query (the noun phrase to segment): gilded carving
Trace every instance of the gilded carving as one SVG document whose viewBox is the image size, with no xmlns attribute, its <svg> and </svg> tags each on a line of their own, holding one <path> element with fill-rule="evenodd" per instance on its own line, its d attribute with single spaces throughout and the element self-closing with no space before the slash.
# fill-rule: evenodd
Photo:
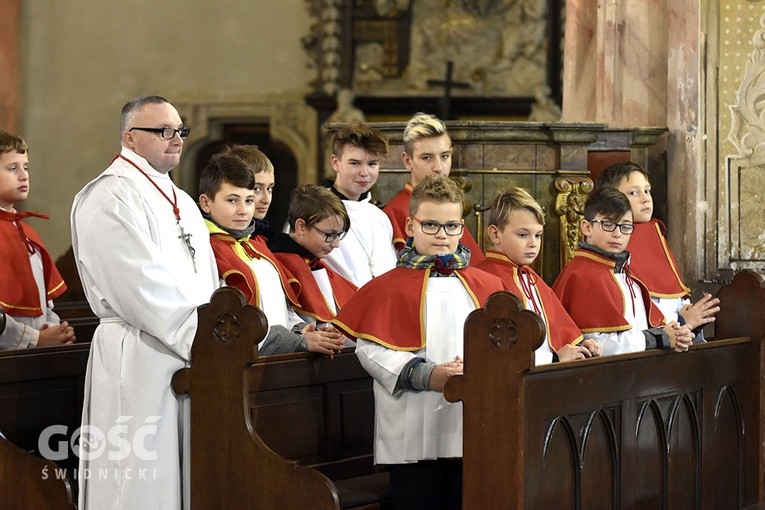
<svg viewBox="0 0 765 510">
<path fill-rule="evenodd" d="M 567 177 L 558 177 L 552 183 L 555 197 L 555 213 L 559 218 L 561 246 L 560 260 L 561 268 L 565 266 L 573 257 L 573 253 L 581 238 L 580 223 L 583 218 L 584 204 L 588 195 L 593 190 L 593 183 L 589 178 Z"/>
</svg>

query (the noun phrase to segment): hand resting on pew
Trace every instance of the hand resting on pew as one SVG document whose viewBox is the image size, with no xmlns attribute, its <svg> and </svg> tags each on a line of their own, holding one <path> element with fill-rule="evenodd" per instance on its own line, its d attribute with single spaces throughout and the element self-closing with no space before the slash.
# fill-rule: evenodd
<svg viewBox="0 0 765 510">
<path fill-rule="evenodd" d="M 447 380 L 456 375 L 463 375 L 464 363 L 461 357 L 457 356 L 454 361 L 447 362 L 437 365 L 436 366 L 431 373 L 428 386 L 430 390 L 440 392 L 442 393 Z"/>
<path fill-rule="evenodd" d="M 307 343 L 308 351 L 315 352 L 332 356 L 341 352 L 345 345 L 345 338 L 343 334 L 338 331 L 335 327 L 331 325 L 317 329 L 315 324 L 309 323 L 300 331 Z"/>
<path fill-rule="evenodd" d="M 556 352 L 559 362 L 563 362 L 579 360 L 602 355 L 602 348 L 599 343 L 591 339 L 586 339 L 577 345 L 566 345 L 558 349 Z"/>
<path fill-rule="evenodd" d="M 677 352 L 684 352 L 688 350 L 693 341 L 694 336 L 695 336 L 692 330 L 687 324 L 682 326 L 678 322 L 672 321 L 663 328 L 669 337 L 670 343 L 670 347 Z"/>
<path fill-rule="evenodd" d="M 44 324 L 41 328 L 37 345 L 41 347 L 45 346 L 66 345 L 74 343 L 76 339 L 73 328 L 67 321 L 60 322 L 62 323 L 52 325 Z"/>
</svg>

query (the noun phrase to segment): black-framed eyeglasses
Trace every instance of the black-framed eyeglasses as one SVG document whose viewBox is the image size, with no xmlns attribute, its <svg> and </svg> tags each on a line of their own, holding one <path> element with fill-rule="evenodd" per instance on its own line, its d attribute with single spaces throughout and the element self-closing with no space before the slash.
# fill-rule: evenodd
<svg viewBox="0 0 765 510">
<path fill-rule="evenodd" d="M 461 235 L 464 230 L 464 223 L 460 222 L 450 222 L 442 224 L 431 220 L 423 220 L 416 217 L 412 218 L 419 223 L 423 233 L 429 235 L 436 235 L 443 228 L 444 232 L 449 236 L 454 236 Z"/>
<path fill-rule="evenodd" d="M 634 224 L 630 223 L 617 223 L 611 220 L 599 220 L 592 219 L 588 220 L 591 223 L 600 223 L 602 230 L 606 232 L 613 232 L 618 227 L 621 233 L 625 235 L 630 235 L 634 230 Z"/>
<path fill-rule="evenodd" d="M 324 236 L 326 243 L 331 243 L 337 240 L 342 240 L 346 236 L 347 232 L 343 231 L 335 232 L 337 231 L 326 232 L 320 229 L 315 226 L 310 226 L 315 230 Z"/>
<path fill-rule="evenodd" d="M 188 137 L 190 133 L 190 128 L 186 127 L 176 128 L 167 127 L 161 128 L 134 127 L 129 129 L 129 131 L 136 130 L 150 132 L 159 134 L 163 139 L 170 139 L 174 138 L 175 134 L 179 134 L 182 139 L 184 139 Z"/>
</svg>

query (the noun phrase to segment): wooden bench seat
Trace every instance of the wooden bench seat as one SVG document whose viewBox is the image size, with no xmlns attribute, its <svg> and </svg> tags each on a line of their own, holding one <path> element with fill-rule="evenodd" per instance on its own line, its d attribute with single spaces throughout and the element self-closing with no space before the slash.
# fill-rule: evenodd
<svg viewBox="0 0 765 510">
<path fill-rule="evenodd" d="M 734 509 L 765 500 L 765 348 L 765 289 L 761 276 L 743 272 L 719 292 L 723 309 L 717 320 L 716 337 L 736 337 L 693 347 L 690 353 L 645 352 L 568 364 L 532 368 L 532 351 L 541 334 L 507 294 L 498 296 L 499 304 L 474 312 L 467 325 L 465 375 L 449 384 L 447 396 L 465 401 L 464 509 L 505 508 L 661 508 Z M 200 306 L 200 325 L 194 345 L 194 366 L 175 375 L 173 387 L 192 396 L 192 497 L 195 508 L 340 508 L 344 505 L 367 510 L 389 506 L 386 473 L 376 471 L 372 464 L 373 404 L 371 381 L 350 351 L 330 358 L 303 354 L 257 358 L 252 345 L 266 331 L 261 312 L 243 304 L 236 291 L 218 290 L 209 305 Z M 40 430 L 50 423 L 79 423 L 81 386 L 89 346 L 75 345 L 0 354 L 0 404 L 9 403 L 13 412 L 0 414 L 0 425 L 28 443 L 34 443 Z M 36 480 L 0 477 L 0 501 L 21 490 L 40 491 Z M 0 440 L 0 474 L 42 459 L 6 455 L 11 446 Z"/>
</svg>

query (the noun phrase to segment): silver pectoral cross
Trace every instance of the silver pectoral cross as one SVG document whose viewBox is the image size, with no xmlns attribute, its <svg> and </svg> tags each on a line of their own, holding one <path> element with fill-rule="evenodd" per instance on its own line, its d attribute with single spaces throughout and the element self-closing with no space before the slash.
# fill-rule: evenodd
<svg viewBox="0 0 765 510">
<path fill-rule="evenodd" d="M 190 256 L 194 268 L 195 274 L 197 271 L 195 259 L 195 250 L 191 243 L 190 239 L 192 235 L 191 233 L 185 233 L 185 232 L 181 224 L 178 221 L 178 225 L 180 232 L 178 238 L 182 240 Z"/>
</svg>

